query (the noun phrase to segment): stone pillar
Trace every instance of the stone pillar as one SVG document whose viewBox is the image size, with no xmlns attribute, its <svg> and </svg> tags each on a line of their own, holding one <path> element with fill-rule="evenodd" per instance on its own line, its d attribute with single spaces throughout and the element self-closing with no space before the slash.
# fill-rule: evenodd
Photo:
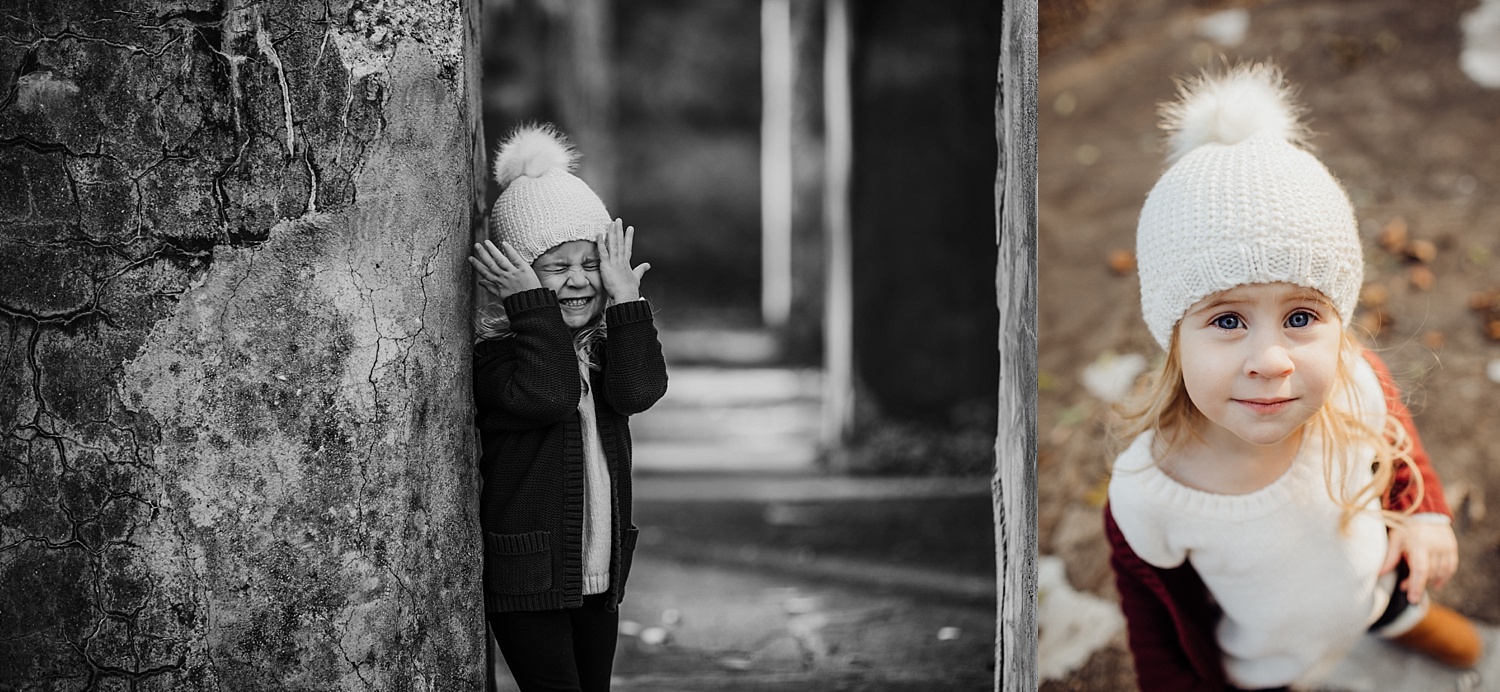
<svg viewBox="0 0 1500 692">
<path fill-rule="evenodd" d="M 482 690 L 484 655 L 470 397 L 467 246 L 482 165 L 475 73 L 477 2 L 139 1 L 106 5 L 22 2 L 0 20 L 0 92 L 15 96 L 0 108 L 0 656 L 0 689 L 63 681 L 81 690 Z"/>
</svg>

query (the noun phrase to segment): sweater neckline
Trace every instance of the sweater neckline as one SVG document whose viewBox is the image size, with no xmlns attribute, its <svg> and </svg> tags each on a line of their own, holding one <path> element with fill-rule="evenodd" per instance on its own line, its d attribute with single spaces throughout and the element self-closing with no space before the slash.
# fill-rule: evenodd
<svg viewBox="0 0 1500 692">
<path fill-rule="evenodd" d="M 1153 430 L 1139 435 L 1120 460 L 1129 462 L 1118 466 L 1117 472 L 1140 474 L 1138 481 L 1147 492 L 1159 502 L 1195 516 L 1226 518 L 1233 520 L 1242 520 L 1265 515 L 1288 503 L 1299 480 L 1317 471 L 1314 455 L 1309 451 L 1320 448 L 1315 433 L 1307 430 L 1291 462 L 1277 478 L 1261 488 L 1242 494 L 1223 494 L 1193 488 L 1174 479 L 1162 469 L 1152 453 Z"/>
</svg>

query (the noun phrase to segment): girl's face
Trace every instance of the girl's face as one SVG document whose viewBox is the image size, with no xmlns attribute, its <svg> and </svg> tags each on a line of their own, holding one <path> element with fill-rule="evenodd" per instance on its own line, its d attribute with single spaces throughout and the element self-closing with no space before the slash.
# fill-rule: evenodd
<svg viewBox="0 0 1500 692">
<path fill-rule="evenodd" d="M 1197 430 L 1204 442 L 1217 451 L 1259 454 L 1277 451 L 1278 443 L 1299 444 L 1296 434 L 1328 400 L 1334 385 L 1341 343 L 1342 325 L 1337 313 L 1321 292 L 1287 283 L 1247 284 L 1209 296 L 1191 307 L 1178 325 L 1179 351 L 1185 388 L 1194 405 L 1205 418 Z"/>
<path fill-rule="evenodd" d="M 531 265 L 543 287 L 550 289 L 557 295 L 565 324 L 572 329 L 579 329 L 589 324 L 603 311 L 606 298 L 599 270 L 599 258 L 595 242 L 586 240 L 574 240 L 557 245 L 535 259 Z"/>
</svg>

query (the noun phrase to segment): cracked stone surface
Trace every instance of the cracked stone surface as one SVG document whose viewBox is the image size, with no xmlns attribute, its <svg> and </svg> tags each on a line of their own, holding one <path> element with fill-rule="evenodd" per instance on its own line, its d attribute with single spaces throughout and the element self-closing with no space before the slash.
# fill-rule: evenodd
<svg viewBox="0 0 1500 692">
<path fill-rule="evenodd" d="M 0 17 L 0 409 L 0 690 L 481 690 L 484 657 L 470 430 L 466 255 L 480 164 L 473 52 L 478 8 L 472 2 L 125 1 L 97 7 L 19 1 Z"/>
</svg>

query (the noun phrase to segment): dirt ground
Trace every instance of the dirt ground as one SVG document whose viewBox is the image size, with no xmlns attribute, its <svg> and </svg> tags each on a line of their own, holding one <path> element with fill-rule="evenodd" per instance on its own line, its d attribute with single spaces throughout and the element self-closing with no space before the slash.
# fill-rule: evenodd
<svg viewBox="0 0 1500 692">
<path fill-rule="evenodd" d="M 1500 91 L 1478 87 L 1459 69 L 1460 19 L 1476 2 L 1382 0 L 1354 3 L 1327 0 L 1231 3 L 1249 9 L 1250 25 L 1243 43 L 1230 49 L 1195 35 L 1199 19 L 1230 5 L 1158 0 L 1081 0 L 1071 5 L 1090 8 L 1066 33 L 1055 32 L 1044 7 L 1039 96 L 1040 545 L 1043 553 L 1063 556 L 1075 588 L 1116 599 L 1099 521 L 1111 446 L 1102 424 L 1106 405 L 1086 391 L 1079 376 L 1085 367 L 1106 352 L 1157 356 L 1158 350 L 1141 321 L 1136 277 L 1111 267 L 1111 251 L 1131 251 L 1140 204 L 1163 168 L 1155 107 L 1174 94 L 1173 76 L 1191 75 L 1212 62 L 1273 59 L 1301 89 L 1300 99 L 1309 111 L 1317 154 L 1350 191 L 1365 242 L 1366 278 L 1361 324 L 1373 327 L 1377 311 L 1385 318 L 1372 342 L 1403 385 L 1422 436 L 1454 507 L 1462 562 L 1455 580 L 1436 593 L 1439 599 L 1484 622 L 1500 623 L 1500 518 L 1485 515 L 1486 497 L 1500 497 L 1500 453 L 1484 433 L 1500 420 L 1500 385 L 1486 376 L 1486 365 L 1500 359 L 1500 341 L 1486 336 L 1483 314 L 1470 306 L 1476 295 L 1500 288 Z M 1042 690 L 1113 690 L 1134 688 L 1123 635 L 1068 679 L 1044 683 Z M 1390 243 L 1392 233 L 1404 223 L 1411 244 Z"/>
</svg>

